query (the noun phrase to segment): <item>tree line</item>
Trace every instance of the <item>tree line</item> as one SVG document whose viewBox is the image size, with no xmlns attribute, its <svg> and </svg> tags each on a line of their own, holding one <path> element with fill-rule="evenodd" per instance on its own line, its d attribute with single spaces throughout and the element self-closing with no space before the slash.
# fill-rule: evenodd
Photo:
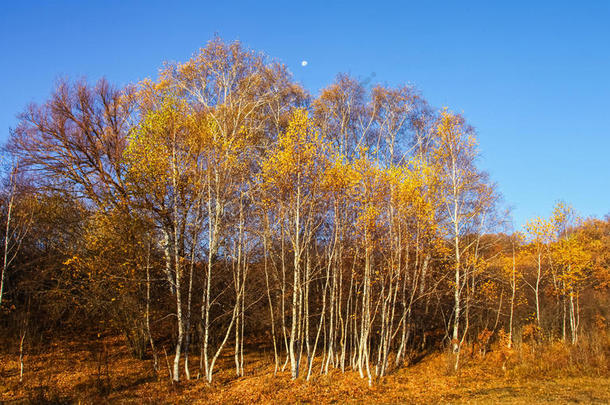
<svg viewBox="0 0 610 405">
<path fill-rule="evenodd" d="M 607 330 L 610 253 L 610 219 L 579 219 L 569 205 L 559 202 L 550 218 L 529 221 L 524 232 L 508 232 L 498 193 L 488 175 L 477 166 L 478 153 L 475 129 L 458 113 L 431 107 L 413 86 L 368 86 L 347 75 L 340 75 L 315 97 L 294 80 L 286 66 L 239 44 L 215 38 L 184 63 L 165 64 L 157 78 L 118 88 L 105 81 L 59 81 L 48 101 L 25 108 L 4 149 L 12 165 L 3 186 L 2 209 L 4 244 L 0 303 L 6 334 L 38 336 L 81 331 L 121 333 L 136 357 L 152 356 L 157 370 L 160 345 L 172 345 L 171 379 L 203 378 L 211 383 L 220 354 L 233 352 L 236 376 L 244 375 L 245 343 L 259 336 L 273 352 L 274 371 L 290 370 L 293 379 L 335 369 L 356 371 L 370 383 L 409 362 L 413 353 L 444 346 L 452 353 L 456 370 L 465 344 L 476 343 L 484 348 L 496 340 L 510 348 L 515 342 L 560 339 L 576 345 L 583 331 Z"/>
</svg>

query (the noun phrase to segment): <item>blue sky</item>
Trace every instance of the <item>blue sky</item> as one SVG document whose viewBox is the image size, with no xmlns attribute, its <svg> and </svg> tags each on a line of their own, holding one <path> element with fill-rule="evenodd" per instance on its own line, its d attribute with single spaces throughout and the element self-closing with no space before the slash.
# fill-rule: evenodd
<svg viewBox="0 0 610 405">
<path fill-rule="evenodd" d="M 0 142 L 6 141 L 9 127 L 17 125 L 15 116 L 28 102 L 46 100 L 57 77 L 98 79 L 103 76 L 120 85 L 154 76 L 164 61 L 184 61 L 216 33 L 226 40 L 238 40 L 287 64 L 297 80 L 315 94 L 340 72 L 388 84 L 412 83 L 419 88 L 432 105 L 462 112 L 478 131 L 482 158 L 480 164 L 497 183 L 507 205 L 512 206 L 516 227 L 535 216 L 548 216 L 556 200 L 567 200 L 583 216 L 603 216 L 610 211 L 610 1 L 569 2 L 555 1 L 518 2 L 467 1 L 359 2 L 232 2 L 108 1 L 3 1 L 0 5 Z M 299 65 L 302 60 L 308 60 L 306 68 Z"/>
</svg>

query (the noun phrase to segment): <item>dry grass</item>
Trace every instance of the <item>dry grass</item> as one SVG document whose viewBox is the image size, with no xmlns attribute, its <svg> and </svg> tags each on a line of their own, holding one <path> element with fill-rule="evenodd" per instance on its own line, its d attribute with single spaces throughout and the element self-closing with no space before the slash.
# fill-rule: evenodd
<svg viewBox="0 0 610 405">
<path fill-rule="evenodd" d="M 158 377 L 153 371 L 150 360 L 141 361 L 131 358 L 122 340 L 115 336 L 92 341 L 66 340 L 54 343 L 42 353 L 26 356 L 24 382 L 19 382 L 18 355 L 14 352 L 0 354 L 0 402 L 29 403 L 242 403 L 501 403 L 610 403 L 610 379 L 606 372 L 575 374 L 574 370 L 562 374 L 561 370 L 550 373 L 525 372 L 536 370 L 529 358 L 513 354 L 512 363 L 507 364 L 501 352 L 492 352 L 483 358 L 467 357 L 461 370 L 456 373 L 448 373 L 446 356 L 439 353 L 427 355 L 418 363 L 387 376 L 371 387 L 354 372 L 341 373 L 337 371 L 325 376 L 315 375 L 309 383 L 302 380 L 291 381 L 288 373 L 284 372 L 274 376 L 268 353 L 255 351 L 247 357 L 246 376 L 235 379 L 231 354 L 227 351 L 211 386 L 198 379 L 171 385 L 168 379 L 166 367 Z M 165 366 L 164 356 L 160 358 Z"/>
</svg>

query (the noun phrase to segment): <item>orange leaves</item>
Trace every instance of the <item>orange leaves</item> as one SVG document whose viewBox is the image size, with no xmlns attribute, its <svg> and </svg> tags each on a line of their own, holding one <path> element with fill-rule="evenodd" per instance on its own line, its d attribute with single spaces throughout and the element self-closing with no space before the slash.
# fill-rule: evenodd
<svg viewBox="0 0 610 405">
<path fill-rule="evenodd" d="M 313 193 L 324 183 L 324 175 L 330 163 L 327 155 L 328 147 L 310 120 L 306 111 L 299 109 L 294 112 L 289 124 L 288 129 L 280 135 L 276 148 L 270 152 L 268 156 L 261 165 L 261 182 L 266 195 L 270 197 L 274 196 L 289 200 L 296 196 L 296 189 L 301 190 L 305 195 Z"/>
<path fill-rule="evenodd" d="M 486 173 L 479 170 L 475 165 L 478 154 L 474 130 L 466 124 L 465 120 L 462 116 L 451 113 L 446 109 L 442 109 L 432 132 L 433 143 L 432 160 L 438 188 L 440 202 L 443 206 L 450 225 L 446 228 L 451 238 L 459 238 L 468 228 L 481 227 L 483 223 L 483 219 L 494 207 L 496 198 L 493 186 L 489 182 Z"/>
<path fill-rule="evenodd" d="M 577 227 L 580 221 L 575 215 L 573 209 L 568 205 L 562 202 L 557 202 L 550 219 L 536 218 L 528 222 L 525 227 L 533 245 L 540 254 L 544 249 L 557 279 L 561 283 L 560 290 L 564 293 L 571 291 L 586 277 L 585 270 L 592 264 L 591 247 L 592 241 L 581 231 Z"/>
<path fill-rule="evenodd" d="M 525 228 L 530 240 L 536 245 L 540 245 L 548 243 L 552 240 L 555 228 L 552 222 L 539 217 L 538 217 L 531 220 L 526 223 Z"/>
<path fill-rule="evenodd" d="M 357 224 L 363 229 L 370 232 L 377 228 L 377 222 L 380 216 L 380 212 L 374 205 L 370 205 L 362 209 L 359 214 L 357 218 Z"/>
<path fill-rule="evenodd" d="M 68 266 L 69 266 L 78 262 L 79 259 L 78 256 L 74 255 L 73 257 L 69 258 L 63 262 L 63 265 Z"/>
<path fill-rule="evenodd" d="M 172 165 L 178 162 L 185 163 L 189 161 L 180 158 L 188 148 L 188 139 L 189 133 L 188 129 L 189 119 L 184 103 L 170 93 L 158 93 L 151 96 L 155 98 L 154 108 L 144 112 L 144 116 L 138 127 L 131 135 L 124 156 L 128 169 L 128 180 L 130 184 L 146 184 L 147 189 L 161 193 L 172 170 Z"/>
<path fill-rule="evenodd" d="M 324 174 L 322 186 L 325 191 L 330 194 L 336 199 L 343 199 L 352 194 L 353 191 L 356 186 L 362 179 L 361 175 L 356 171 L 352 165 L 346 162 L 345 156 L 337 154 L 331 157 L 329 166 Z"/>
<path fill-rule="evenodd" d="M 451 168 L 460 169 L 467 168 L 477 156 L 477 142 L 472 128 L 467 125 L 463 117 L 452 113 L 445 107 L 441 112 L 434 128 L 434 138 L 436 145 L 434 152 L 435 160 L 441 162 L 451 162 Z"/>
<path fill-rule="evenodd" d="M 562 273 L 558 277 L 563 283 L 565 289 L 571 292 L 587 277 L 586 271 L 592 262 L 591 254 L 588 248 L 589 246 L 581 235 L 577 233 L 564 238 L 557 243 L 554 252 L 556 257 L 556 261 L 561 265 L 563 269 Z"/>
<path fill-rule="evenodd" d="M 491 280 L 488 280 L 481 283 L 478 293 L 492 302 L 498 302 L 501 292 L 498 283 Z"/>
</svg>

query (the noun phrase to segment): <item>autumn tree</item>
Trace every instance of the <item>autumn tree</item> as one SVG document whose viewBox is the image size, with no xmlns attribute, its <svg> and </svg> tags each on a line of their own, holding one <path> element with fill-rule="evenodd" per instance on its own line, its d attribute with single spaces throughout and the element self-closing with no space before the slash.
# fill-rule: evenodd
<svg viewBox="0 0 610 405">
<path fill-rule="evenodd" d="M 464 343 L 480 344 L 482 354 L 508 329 L 507 345 L 513 350 L 523 325 L 559 334 L 576 344 L 595 315 L 604 318 L 608 282 L 608 220 L 578 221 L 566 204 L 558 205 L 551 217 L 530 220 L 523 235 L 500 233 L 496 211 L 498 196 L 486 173 L 479 169 L 476 133 L 461 115 L 431 108 L 413 86 L 372 85 L 341 74 L 315 98 L 294 82 L 287 67 L 241 45 L 215 38 L 185 62 L 164 64 L 158 78 L 117 89 L 103 80 L 95 84 L 61 81 L 47 103 L 27 107 L 7 146 L 27 183 L 23 193 L 8 180 L 1 196 L 5 248 L 0 299 L 7 323 L 16 316 L 7 302 L 30 305 L 39 315 L 41 328 L 74 326 L 122 334 L 138 358 L 170 341 L 173 347 L 170 377 L 175 381 L 194 377 L 193 357 L 198 357 L 198 377 L 212 384 L 218 364 L 230 350 L 236 377 L 245 376 L 248 339 L 267 337 L 273 351 L 275 373 L 289 368 L 292 379 L 353 369 L 370 384 L 411 361 L 413 352 L 450 345 L 456 370 Z M 20 232 L 22 222 L 31 232 Z"/>
<path fill-rule="evenodd" d="M 441 112 L 434 130 L 435 148 L 433 154 L 439 178 L 445 180 L 439 189 L 446 221 L 445 229 L 453 250 L 454 282 L 453 289 L 454 300 L 452 334 L 452 347 L 455 354 L 459 353 L 460 345 L 460 320 L 463 315 L 463 292 L 467 285 L 469 275 L 466 271 L 467 256 L 475 254 L 476 240 L 468 240 L 463 237 L 470 233 L 478 234 L 482 231 L 486 215 L 493 206 L 494 198 L 493 190 L 487 181 L 486 174 L 478 170 L 475 164 L 477 156 L 476 142 L 472 128 L 467 125 L 463 117 L 451 113 L 446 109 Z"/>
<path fill-rule="evenodd" d="M 324 142 L 319 133 L 313 126 L 304 110 L 296 110 L 287 130 L 279 139 L 277 149 L 271 152 L 262 165 L 262 186 L 267 197 L 264 203 L 271 204 L 274 199 L 279 209 L 277 216 L 281 220 L 282 238 L 286 236 L 291 243 L 293 262 L 291 316 L 288 350 L 293 378 L 297 378 L 299 373 L 298 363 L 304 340 L 309 350 L 309 316 L 307 308 L 311 270 L 307 259 L 315 231 L 321 221 L 316 217 L 324 201 L 321 195 L 322 176 L 328 165 Z"/>
</svg>

